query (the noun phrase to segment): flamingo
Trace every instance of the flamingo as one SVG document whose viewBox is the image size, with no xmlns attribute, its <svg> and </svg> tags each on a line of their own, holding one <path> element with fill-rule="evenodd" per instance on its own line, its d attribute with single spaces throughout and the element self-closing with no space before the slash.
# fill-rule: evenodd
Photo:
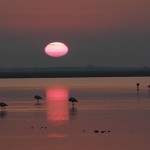
<svg viewBox="0 0 150 150">
<path fill-rule="evenodd" d="M 0 106 L 2 107 L 2 111 L 6 109 L 5 106 L 9 106 L 5 103 L 3 102 L 0 102 Z"/>
<path fill-rule="evenodd" d="M 74 108 L 74 103 L 77 102 L 78 102 L 76 98 L 72 97 L 70 97 L 69 100 L 69 102 L 73 103 L 72 104 L 72 108 Z"/>
<path fill-rule="evenodd" d="M 137 90 L 139 90 L 139 88 L 140 84 L 138 83 L 135 85 L 137 86 Z"/>
<path fill-rule="evenodd" d="M 42 97 L 38 95 L 35 95 L 34 97 L 37 101 L 37 103 L 35 104 L 39 105 L 39 103 L 40 105 L 39 100 L 42 99 Z"/>
</svg>

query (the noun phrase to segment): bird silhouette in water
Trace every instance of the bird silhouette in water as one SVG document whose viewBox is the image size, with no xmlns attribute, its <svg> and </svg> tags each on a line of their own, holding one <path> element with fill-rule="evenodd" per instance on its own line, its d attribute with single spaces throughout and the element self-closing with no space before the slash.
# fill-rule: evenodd
<svg viewBox="0 0 150 150">
<path fill-rule="evenodd" d="M 137 89 L 138 91 L 139 89 L 140 84 L 138 83 L 136 83 Z"/>
<path fill-rule="evenodd" d="M 3 102 L 0 102 L 0 105 L 2 109 L 2 111 L 6 110 L 5 106 L 9 106 L 5 103 Z"/>
<path fill-rule="evenodd" d="M 99 130 L 94 130 L 95 133 L 99 133 Z"/>
<path fill-rule="evenodd" d="M 34 96 L 34 97 L 37 101 L 36 105 L 40 105 L 39 100 L 43 99 L 42 98 L 41 96 L 37 95 Z"/>
<path fill-rule="evenodd" d="M 72 97 L 70 97 L 69 100 L 69 102 L 73 103 L 72 104 L 72 108 L 74 108 L 74 103 L 78 102 L 78 100 L 76 98 Z"/>
</svg>

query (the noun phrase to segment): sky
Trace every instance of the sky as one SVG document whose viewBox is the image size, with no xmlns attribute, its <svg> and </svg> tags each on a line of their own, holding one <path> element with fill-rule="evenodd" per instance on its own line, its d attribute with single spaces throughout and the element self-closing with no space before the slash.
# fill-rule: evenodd
<svg viewBox="0 0 150 150">
<path fill-rule="evenodd" d="M 0 3 L 0 68 L 37 67 L 62 67 L 85 66 L 93 65 L 91 66 L 117 67 L 150 67 L 150 12 L 150 0 L 1 0 Z M 69 49 L 69 53 L 63 57 L 55 58 L 49 56 L 45 54 L 44 50 L 47 44 L 55 41 L 65 43 Z"/>
</svg>

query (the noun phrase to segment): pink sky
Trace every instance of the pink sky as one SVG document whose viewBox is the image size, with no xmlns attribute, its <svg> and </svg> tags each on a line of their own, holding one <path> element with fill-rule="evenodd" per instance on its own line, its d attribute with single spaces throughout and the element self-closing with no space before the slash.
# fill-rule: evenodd
<svg viewBox="0 0 150 150">
<path fill-rule="evenodd" d="M 150 54 L 150 12 L 150 0 L 52 0 L 1 0 L 0 5 L 0 67 L 23 67 L 21 66 L 29 67 L 66 66 L 86 66 L 90 65 L 99 66 L 149 66 L 150 62 L 149 56 Z M 45 46 L 51 42 L 60 42 L 64 43 L 69 47 L 68 54 L 58 59 L 47 56 L 44 51 Z"/>
<path fill-rule="evenodd" d="M 150 15 L 150 10 L 149 8 L 150 4 L 149 0 L 116 0 L 60 0 L 51 1 L 47 0 L 2 0 L 0 3 L 0 11 L 1 9 L 0 18 L 0 30 L 23 30 L 28 31 L 34 30 L 43 31 L 47 30 L 49 31 L 53 30 L 64 31 L 95 31 L 99 30 L 100 31 L 123 30 L 123 31 L 130 30 L 145 30 L 149 27 L 150 23 L 149 19 Z"/>
</svg>

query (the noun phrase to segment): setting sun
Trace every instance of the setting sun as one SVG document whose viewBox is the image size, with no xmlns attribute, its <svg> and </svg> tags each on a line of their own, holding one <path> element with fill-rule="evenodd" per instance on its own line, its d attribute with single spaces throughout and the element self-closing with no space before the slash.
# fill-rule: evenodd
<svg viewBox="0 0 150 150">
<path fill-rule="evenodd" d="M 55 57 L 60 57 L 66 55 L 68 52 L 68 48 L 64 43 L 58 42 L 51 42 L 53 43 L 49 43 L 45 48 L 45 53 L 50 56 Z"/>
</svg>

